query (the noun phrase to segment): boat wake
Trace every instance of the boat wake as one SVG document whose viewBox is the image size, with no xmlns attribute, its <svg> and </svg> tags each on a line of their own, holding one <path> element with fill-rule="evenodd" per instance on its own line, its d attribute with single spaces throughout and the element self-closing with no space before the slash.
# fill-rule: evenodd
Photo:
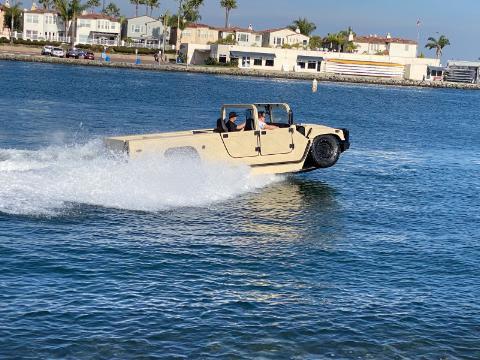
<svg viewBox="0 0 480 360">
<path fill-rule="evenodd" d="M 0 149 L 0 212 L 11 214 L 56 216 L 63 214 L 77 204 L 85 204 L 113 208 L 141 211 L 158 211 L 181 207 L 200 207 L 226 200 L 263 187 L 278 180 L 277 176 L 252 176 L 248 167 L 232 167 L 216 164 L 201 164 L 197 162 L 167 160 L 156 157 L 145 157 L 129 162 L 123 157 L 106 153 L 101 141 L 92 141 L 86 144 L 64 147 L 50 147 L 35 151 Z"/>
</svg>

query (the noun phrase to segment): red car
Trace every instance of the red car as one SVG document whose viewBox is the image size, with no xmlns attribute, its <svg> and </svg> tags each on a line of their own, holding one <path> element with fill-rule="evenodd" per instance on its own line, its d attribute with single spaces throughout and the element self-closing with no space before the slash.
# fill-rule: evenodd
<svg viewBox="0 0 480 360">
<path fill-rule="evenodd" d="M 95 59 L 94 54 L 93 52 L 89 51 L 87 51 L 84 55 L 84 59 L 93 60 Z"/>
</svg>

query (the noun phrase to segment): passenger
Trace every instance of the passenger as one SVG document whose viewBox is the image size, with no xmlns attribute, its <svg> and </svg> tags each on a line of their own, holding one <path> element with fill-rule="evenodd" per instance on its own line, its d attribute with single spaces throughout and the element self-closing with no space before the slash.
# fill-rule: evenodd
<svg viewBox="0 0 480 360">
<path fill-rule="evenodd" d="M 229 132 L 233 132 L 240 131 L 244 129 L 246 124 L 244 123 L 240 125 L 235 124 L 235 120 L 236 121 L 238 116 L 237 113 L 233 112 L 230 112 L 228 121 L 226 122 L 226 126 Z"/>
<path fill-rule="evenodd" d="M 265 121 L 265 112 L 262 111 L 258 113 L 259 126 L 261 130 L 274 130 L 279 128 L 278 126 L 267 124 Z"/>
</svg>

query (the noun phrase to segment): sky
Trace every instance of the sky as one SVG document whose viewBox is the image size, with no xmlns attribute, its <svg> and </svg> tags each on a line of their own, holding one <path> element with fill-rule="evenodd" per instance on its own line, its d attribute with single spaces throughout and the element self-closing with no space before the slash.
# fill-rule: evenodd
<svg viewBox="0 0 480 360">
<path fill-rule="evenodd" d="M 391 32 L 392 36 L 417 40 L 417 20 L 421 20 L 420 33 L 420 49 L 427 56 L 435 56 L 434 52 L 424 48 L 428 37 L 433 36 L 446 35 L 452 44 L 444 50 L 443 61 L 453 59 L 476 60 L 480 58 L 480 22 L 478 18 L 480 11 L 480 0 L 287 0 L 237 0 L 238 8 L 231 13 L 230 24 L 245 27 L 252 24 L 256 30 L 289 25 L 294 20 L 300 17 L 305 17 L 317 26 L 315 34 L 323 36 L 330 32 L 336 32 L 351 26 L 358 35 L 367 35 L 371 34 L 384 35 Z M 201 8 L 202 23 L 224 26 L 224 10 L 219 6 L 220 0 L 204 0 L 204 4 Z M 127 0 L 104 0 L 108 2 L 113 1 L 119 6 L 123 15 L 129 17 L 134 15 L 135 7 Z M 160 8 L 153 13 L 155 17 L 168 10 L 175 12 L 176 0 L 160 0 Z M 144 14 L 144 7 L 141 7 L 139 14 Z"/>
</svg>

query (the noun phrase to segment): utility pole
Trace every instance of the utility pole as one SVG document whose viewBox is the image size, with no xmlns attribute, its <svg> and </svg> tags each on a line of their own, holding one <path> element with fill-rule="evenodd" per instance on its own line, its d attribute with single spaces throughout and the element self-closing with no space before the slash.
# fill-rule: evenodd
<svg viewBox="0 0 480 360">
<path fill-rule="evenodd" d="M 11 18 L 10 35 L 10 43 L 13 44 L 13 37 L 14 19 L 14 13 L 13 9 L 15 5 L 15 3 L 14 5 L 15 0 L 12 0 L 11 9 L 12 9 L 10 13 L 11 13 Z"/>
<path fill-rule="evenodd" d="M 179 4 L 179 6 L 177 14 L 177 25 L 176 44 L 176 48 L 177 56 L 179 56 L 180 52 L 181 33 L 180 32 L 180 22 L 181 12 L 183 0 L 178 0 Z"/>
</svg>

